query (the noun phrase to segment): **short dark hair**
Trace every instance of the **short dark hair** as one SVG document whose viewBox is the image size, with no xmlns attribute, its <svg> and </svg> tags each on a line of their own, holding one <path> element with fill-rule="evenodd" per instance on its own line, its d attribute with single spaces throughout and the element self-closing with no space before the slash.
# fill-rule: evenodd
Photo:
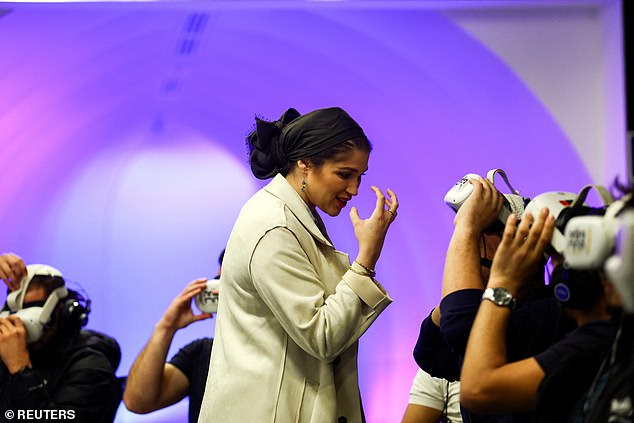
<svg viewBox="0 0 634 423">
<path fill-rule="evenodd" d="M 39 287 L 45 290 L 46 298 L 56 289 L 60 287 L 65 285 L 65 281 L 61 276 L 41 275 L 34 275 L 29 284 L 29 289 L 36 287 Z"/>
</svg>

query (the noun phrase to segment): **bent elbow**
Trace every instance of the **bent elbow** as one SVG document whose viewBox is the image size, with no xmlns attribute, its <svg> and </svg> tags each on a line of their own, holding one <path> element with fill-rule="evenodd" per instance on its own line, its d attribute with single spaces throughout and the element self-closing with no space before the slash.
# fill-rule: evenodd
<svg viewBox="0 0 634 423">
<path fill-rule="evenodd" d="M 487 392 L 483 385 L 476 382 L 469 382 L 468 379 L 466 384 L 465 381 L 461 381 L 460 392 L 460 405 L 474 413 L 483 414 L 494 412 L 499 408 L 499 398 L 496 398 L 488 393 Z"/>
<path fill-rule="evenodd" d="M 137 414 L 146 414 L 151 412 L 157 409 L 150 406 L 150 405 L 130 394 L 124 393 L 123 397 L 123 401 L 125 406 L 130 411 Z"/>
</svg>

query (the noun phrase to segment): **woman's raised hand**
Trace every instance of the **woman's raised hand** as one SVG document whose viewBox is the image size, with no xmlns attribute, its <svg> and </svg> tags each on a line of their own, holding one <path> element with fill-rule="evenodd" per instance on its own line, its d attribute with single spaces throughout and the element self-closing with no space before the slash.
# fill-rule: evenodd
<svg viewBox="0 0 634 423">
<path fill-rule="evenodd" d="M 359 253 L 356 260 L 360 265 L 373 270 L 380 255 L 388 228 L 397 216 L 398 202 L 396 195 L 392 190 L 387 189 L 388 199 L 379 188 L 372 186 L 371 188 L 375 193 L 377 198 L 376 205 L 374 210 L 368 219 L 361 219 L 355 206 L 350 210 L 350 217 L 359 246 Z"/>
</svg>

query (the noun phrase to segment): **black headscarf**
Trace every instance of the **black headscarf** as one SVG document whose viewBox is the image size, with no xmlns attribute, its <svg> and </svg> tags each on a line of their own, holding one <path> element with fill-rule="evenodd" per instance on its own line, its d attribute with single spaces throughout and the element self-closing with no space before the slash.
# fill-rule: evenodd
<svg viewBox="0 0 634 423">
<path fill-rule="evenodd" d="M 289 162 L 312 157 L 346 141 L 366 137 L 361 127 L 341 108 L 334 107 L 316 110 L 302 116 L 293 108 L 288 109 L 277 121 L 269 122 L 256 118 L 256 128 L 247 138 L 252 173 L 259 179 L 268 179 L 285 170 Z"/>
</svg>

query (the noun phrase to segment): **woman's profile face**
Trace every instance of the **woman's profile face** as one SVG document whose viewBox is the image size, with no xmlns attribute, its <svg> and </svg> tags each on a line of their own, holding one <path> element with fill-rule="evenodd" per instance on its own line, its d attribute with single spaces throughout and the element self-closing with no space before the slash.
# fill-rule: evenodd
<svg viewBox="0 0 634 423">
<path fill-rule="evenodd" d="M 354 148 L 339 160 L 326 161 L 320 167 L 311 167 L 307 172 L 305 193 L 310 207 L 317 207 L 330 216 L 337 216 L 353 196 L 357 195 L 362 176 L 368 169 L 369 152 Z"/>
</svg>

